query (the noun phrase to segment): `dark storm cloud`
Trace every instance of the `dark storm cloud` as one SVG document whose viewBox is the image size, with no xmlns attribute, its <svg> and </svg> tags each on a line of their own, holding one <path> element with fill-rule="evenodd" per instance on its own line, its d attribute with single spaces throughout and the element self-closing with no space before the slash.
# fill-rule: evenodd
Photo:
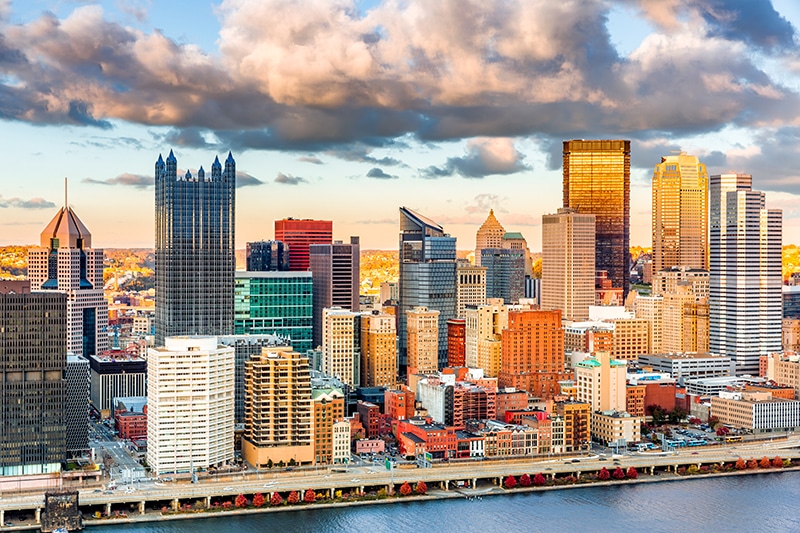
<svg viewBox="0 0 800 533">
<path fill-rule="evenodd" d="M 762 49 L 789 49 L 797 47 L 794 41 L 795 33 L 795 28 L 774 9 L 771 0 L 706 0 L 698 3 L 704 18 L 713 28 L 711 34 L 720 36 L 732 40 L 740 40 L 746 43 Z"/>
</svg>

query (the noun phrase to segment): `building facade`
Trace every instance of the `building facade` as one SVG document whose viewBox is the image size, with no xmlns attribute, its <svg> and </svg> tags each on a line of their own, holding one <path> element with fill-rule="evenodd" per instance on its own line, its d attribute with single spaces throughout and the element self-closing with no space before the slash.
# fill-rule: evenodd
<svg viewBox="0 0 800 533">
<path fill-rule="evenodd" d="M 482 305 L 486 303 L 486 267 L 474 266 L 463 260 L 459 260 L 457 266 L 457 317 L 462 319 L 467 305 Z"/>
<path fill-rule="evenodd" d="M 335 307 L 323 310 L 322 362 L 321 370 L 326 374 L 337 378 L 346 384 L 354 388 L 359 386 L 361 375 L 359 367 L 361 361 L 360 352 L 360 329 L 357 325 L 359 313 Z"/>
<path fill-rule="evenodd" d="M 408 375 L 419 374 L 430 374 L 438 372 L 439 368 L 439 330 L 440 312 L 436 310 L 429 310 L 425 307 L 419 306 L 406 312 L 407 328 L 407 347 Z"/>
<path fill-rule="evenodd" d="M 614 288 L 622 289 L 624 298 L 628 293 L 630 265 L 630 140 L 571 140 L 563 142 L 563 207 L 575 209 L 578 213 L 595 215 L 596 228 L 595 235 L 595 269 L 607 271 Z"/>
<path fill-rule="evenodd" d="M 476 245 L 474 259 L 476 266 L 482 266 L 481 251 L 486 248 L 502 248 L 505 230 L 494 214 L 491 208 L 487 218 L 478 230 L 476 234 Z"/>
<path fill-rule="evenodd" d="M 256 271 L 285 271 L 289 270 L 288 255 L 288 246 L 279 241 L 258 241 L 246 243 L 246 270 L 251 272 Z"/>
<path fill-rule="evenodd" d="M 332 244 L 333 226 L 332 221 L 320 220 L 287 218 L 274 221 L 275 240 L 281 241 L 288 247 L 289 269 L 293 271 L 308 271 L 310 266 L 309 249 L 310 244 Z"/>
<path fill-rule="evenodd" d="M 103 353 L 89 357 L 90 379 L 90 392 L 92 405 L 106 418 L 112 416 L 113 399 L 117 397 L 147 396 L 147 360 L 135 354 L 117 350 L 111 350 Z"/>
<path fill-rule="evenodd" d="M 68 354 L 65 371 L 65 397 L 64 410 L 66 430 L 66 450 L 68 455 L 76 457 L 89 455 L 89 413 L 90 377 L 89 360 L 81 356 Z"/>
<path fill-rule="evenodd" d="M 314 348 L 322 344 L 322 314 L 324 308 L 339 307 L 352 311 L 359 311 L 360 267 L 360 254 L 359 237 L 352 236 L 349 243 L 344 243 L 337 241 L 331 244 L 310 244 L 308 248 L 309 258 L 309 267 L 312 272 L 313 282 L 313 330 Z"/>
<path fill-rule="evenodd" d="M 376 387 L 381 386 L 391 389 L 396 385 L 397 364 L 396 349 L 397 341 L 395 316 L 374 312 L 361 316 L 361 385 L 368 387 Z"/>
<path fill-rule="evenodd" d="M 508 303 L 517 304 L 520 299 L 525 297 L 525 257 L 526 251 L 522 249 L 502 248 L 484 248 L 481 252 L 481 265 L 486 268 L 486 298 L 500 298 Z"/>
<path fill-rule="evenodd" d="M 234 216 L 236 175 L 235 162 L 230 152 L 223 168 L 217 157 L 212 165 L 211 175 L 207 176 L 201 165 L 195 177 L 188 170 L 184 176 L 177 176 L 177 160 L 171 150 L 165 162 L 160 156 L 155 165 L 155 275 L 156 281 L 155 324 L 155 345 L 161 346 L 167 336 L 184 335 L 226 335 L 234 333 L 235 220 Z"/>
</svg>

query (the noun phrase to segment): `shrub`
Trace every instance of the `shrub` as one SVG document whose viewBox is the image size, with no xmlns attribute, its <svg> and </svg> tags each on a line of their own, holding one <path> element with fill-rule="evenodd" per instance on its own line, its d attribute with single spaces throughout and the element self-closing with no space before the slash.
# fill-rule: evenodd
<svg viewBox="0 0 800 533">
<path fill-rule="evenodd" d="M 637 479 L 638 477 L 638 473 L 635 467 L 631 466 L 628 470 L 626 476 L 630 479 Z"/>
<path fill-rule="evenodd" d="M 772 465 L 771 461 L 765 456 L 760 460 L 759 465 L 762 468 L 770 468 Z"/>
<path fill-rule="evenodd" d="M 604 467 L 603 466 L 599 472 L 598 471 L 597 478 L 602 481 L 606 481 L 610 479 L 611 475 L 609 471 Z"/>
<path fill-rule="evenodd" d="M 617 467 L 614 471 L 612 475 L 613 478 L 617 480 L 621 480 L 625 478 L 625 474 L 624 470 L 620 467 Z"/>
<path fill-rule="evenodd" d="M 686 473 L 687 471 L 686 467 L 678 467 L 677 472 L 680 475 L 682 475 Z"/>
<path fill-rule="evenodd" d="M 222 503 L 222 507 L 223 509 L 228 510 L 233 508 L 233 502 L 229 501 L 226 501 Z"/>
<path fill-rule="evenodd" d="M 517 485 L 517 481 L 514 476 L 510 475 L 503 481 L 503 486 L 508 489 L 512 489 Z"/>
<path fill-rule="evenodd" d="M 287 499 L 287 503 L 292 505 L 295 504 L 299 503 L 300 499 L 299 494 L 295 491 L 291 491 L 288 496 Z"/>
<path fill-rule="evenodd" d="M 698 469 L 697 465 L 691 465 L 687 468 L 686 473 L 692 475 L 699 473 L 699 467 Z"/>
<path fill-rule="evenodd" d="M 540 473 L 538 473 L 533 477 L 533 482 L 534 486 L 542 486 L 546 484 L 546 480 L 544 476 Z"/>
<path fill-rule="evenodd" d="M 530 487 L 532 482 L 530 477 L 527 473 L 520 476 L 519 483 L 520 487 Z"/>
<path fill-rule="evenodd" d="M 777 456 L 772 460 L 772 462 L 771 463 L 773 467 L 778 468 L 782 468 L 784 465 L 783 459 L 781 457 Z"/>
<path fill-rule="evenodd" d="M 755 459 L 751 459 L 747 461 L 747 468 L 750 469 L 754 469 L 758 468 L 758 461 L 755 460 Z"/>
<path fill-rule="evenodd" d="M 738 459 L 735 464 L 735 468 L 738 470 L 743 470 L 747 468 L 747 464 L 743 458 L 738 458 Z"/>
<path fill-rule="evenodd" d="M 270 504 L 273 506 L 278 506 L 282 504 L 283 503 L 283 499 L 279 493 L 275 492 L 272 496 L 270 500 Z"/>
<path fill-rule="evenodd" d="M 316 499 L 316 495 L 314 491 L 310 489 L 306 491 L 303 500 L 306 503 L 314 503 Z"/>
<path fill-rule="evenodd" d="M 252 502 L 255 507 L 259 508 L 263 506 L 265 502 L 265 498 L 261 492 L 255 494 L 253 498 L 253 502 Z"/>
<path fill-rule="evenodd" d="M 247 506 L 248 502 L 247 498 L 242 494 L 240 494 L 236 497 L 235 502 L 235 506 L 238 508 L 242 508 L 246 506 Z"/>
<path fill-rule="evenodd" d="M 427 486 L 424 481 L 419 481 L 416 485 L 414 490 L 417 494 L 422 495 L 423 495 L 427 493 Z"/>
<path fill-rule="evenodd" d="M 699 469 L 701 473 L 703 473 L 704 474 L 709 472 L 710 471 L 710 467 L 706 465 L 702 465 Z"/>
<path fill-rule="evenodd" d="M 401 486 L 399 491 L 402 496 L 407 496 L 411 494 L 412 493 L 412 489 L 409 483 L 408 482 L 404 482 Z"/>
</svg>

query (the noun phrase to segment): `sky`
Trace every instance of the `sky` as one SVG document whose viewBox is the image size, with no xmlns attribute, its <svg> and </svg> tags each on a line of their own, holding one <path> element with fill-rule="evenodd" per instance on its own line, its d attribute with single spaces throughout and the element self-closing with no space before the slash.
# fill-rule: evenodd
<svg viewBox="0 0 800 533">
<path fill-rule="evenodd" d="M 0 244 L 32 244 L 64 201 L 63 178 L 69 179 L 69 203 L 92 233 L 95 248 L 154 246 L 154 163 L 174 149 L 180 171 L 207 168 L 230 150 L 237 162 L 236 237 L 238 249 L 250 241 L 273 238 L 274 220 L 289 217 L 334 220 L 334 239 L 360 235 L 363 250 L 397 248 L 400 205 L 414 209 L 442 224 L 464 250 L 475 247 L 475 232 L 492 208 L 506 230 L 523 232 L 532 251 L 541 250 L 541 214 L 554 213 L 562 204 L 561 147 L 565 138 L 631 139 L 631 244 L 651 246 L 651 180 L 654 165 L 675 149 L 699 156 L 712 174 L 732 171 L 753 174 L 753 188 L 767 192 L 767 207 L 784 209 L 784 245 L 800 241 L 800 2 L 793 0 L 309 0 L 200 0 L 0 1 L 0 152 L 4 157 L 0 189 Z"/>
</svg>

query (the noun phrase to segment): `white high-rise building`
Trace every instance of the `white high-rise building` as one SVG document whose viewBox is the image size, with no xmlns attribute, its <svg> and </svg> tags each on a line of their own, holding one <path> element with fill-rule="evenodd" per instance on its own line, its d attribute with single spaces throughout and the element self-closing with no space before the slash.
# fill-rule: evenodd
<svg viewBox="0 0 800 533">
<path fill-rule="evenodd" d="M 184 473 L 222 464 L 234 458 L 234 372 L 235 351 L 233 347 L 219 345 L 217 337 L 211 336 L 166 337 L 164 347 L 149 348 L 148 353 L 148 436 L 147 460 L 154 473 L 158 475 L 169 473 Z"/>
<path fill-rule="evenodd" d="M 486 287 L 487 267 L 474 266 L 465 260 L 458 260 L 457 267 L 457 318 L 465 318 L 465 310 L 467 305 L 479 306 L 486 304 Z"/>
<path fill-rule="evenodd" d="M 730 357 L 735 361 L 736 373 L 757 375 L 759 370 L 759 356 L 781 351 L 782 303 L 781 289 L 782 281 L 782 210 L 765 208 L 765 193 L 752 190 L 752 176 L 744 174 L 723 174 L 710 177 L 710 247 L 709 348 L 712 353 Z"/>
<path fill-rule="evenodd" d="M 586 321 L 589 317 L 589 307 L 595 304 L 595 215 L 579 213 L 572 208 L 560 208 L 557 214 L 542 215 L 542 268 L 541 309 L 546 310 L 561 310 L 563 319 L 570 321 Z"/>
<path fill-rule="evenodd" d="M 325 374 L 332 376 L 353 387 L 358 387 L 360 382 L 360 359 L 360 353 L 356 353 L 356 335 L 360 333 L 360 328 L 356 328 L 355 320 L 360 313 L 347 310 L 340 307 L 323 308 L 322 317 L 323 330 L 322 335 L 322 362 L 321 369 Z"/>
</svg>

